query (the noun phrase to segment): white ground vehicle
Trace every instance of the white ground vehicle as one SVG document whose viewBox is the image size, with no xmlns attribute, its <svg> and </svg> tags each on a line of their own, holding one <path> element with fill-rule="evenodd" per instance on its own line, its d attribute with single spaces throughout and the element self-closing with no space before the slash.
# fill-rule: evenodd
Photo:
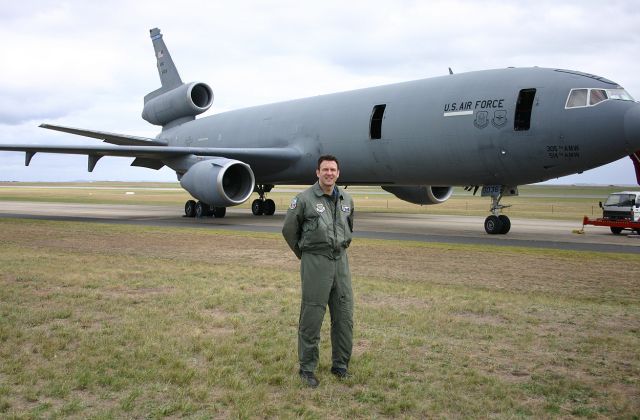
<svg viewBox="0 0 640 420">
<path fill-rule="evenodd" d="M 624 191 L 610 194 L 604 204 L 602 202 L 598 203 L 603 210 L 603 217 L 598 219 L 592 220 L 585 216 L 583 221 L 583 225 L 609 226 L 612 234 L 619 234 L 625 229 L 632 229 L 640 234 L 640 192 L 636 191 Z"/>
</svg>

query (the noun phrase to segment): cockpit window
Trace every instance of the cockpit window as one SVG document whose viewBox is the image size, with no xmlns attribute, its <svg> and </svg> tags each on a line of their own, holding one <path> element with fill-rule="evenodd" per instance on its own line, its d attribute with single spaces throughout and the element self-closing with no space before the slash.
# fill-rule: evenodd
<svg viewBox="0 0 640 420">
<path fill-rule="evenodd" d="M 635 101 L 623 88 L 609 89 L 594 89 L 580 88 L 578 89 L 572 89 L 568 96 L 565 108 L 575 108 L 593 106 L 608 100 L 616 100 Z"/>
<path fill-rule="evenodd" d="M 607 99 L 608 99 L 606 91 L 601 89 L 591 89 L 590 94 L 589 106 L 590 105 L 594 105 Z"/>
<path fill-rule="evenodd" d="M 634 101 L 634 99 L 623 89 L 607 89 L 609 99 L 625 100 L 630 101 Z"/>
<path fill-rule="evenodd" d="M 587 99 L 588 89 L 573 89 L 570 93 L 567 103 L 566 107 L 569 108 L 579 107 L 583 107 L 587 106 Z"/>
</svg>

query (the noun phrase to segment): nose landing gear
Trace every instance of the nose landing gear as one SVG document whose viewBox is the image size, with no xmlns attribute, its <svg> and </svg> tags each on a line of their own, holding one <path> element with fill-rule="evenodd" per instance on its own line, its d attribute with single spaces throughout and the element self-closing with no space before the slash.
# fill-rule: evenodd
<svg viewBox="0 0 640 420">
<path fill-rule="evenodd" d="M 251 207 L 253 214 L 257 216 L 261 215 L 265 215 L 270 216 L 274 214 L 276 209 L 276 205 L 274 201 L 270 199 L 266 199 L 265 196 L 266 193 L 271 191 L 274 186 L 266 184 L 268 185 L 256 185 L 255 190 L 259 195 L 258 199 L 253 200 Z"/>
<path fill-rule="evenodd" d="M 485 219 L 484 227 L 487 234 L 505 234 L 510 231 L 511 223 L 509 218 L 505 215 L 501 215 L 500 213 L 502 209 L 510 207 L 510 205 L 501 205 L 500 201 L 503 196 L 513 196 L 518 195 L 517 187 L 510 187 L 498 185 L 491 186 L 483 186 L 481 196 L 490 196 L 492 201 L 490 210 L 492 214 Z"/>
</svg>

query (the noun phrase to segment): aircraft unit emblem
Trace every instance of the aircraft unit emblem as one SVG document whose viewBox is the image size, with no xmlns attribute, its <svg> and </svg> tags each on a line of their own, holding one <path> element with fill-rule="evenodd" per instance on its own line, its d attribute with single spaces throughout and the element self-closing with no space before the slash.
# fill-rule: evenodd
<svg viewBox="0 0 640 420">
<path fill-rule="evenodd" d="M 477 128 L 482 129 L 488 126 L 489 123 L 488 118 L 488 112 L 486 111 L 481 111 L 476 114 L 476 119 L 474 120 L 474 124 Z"/>
<path fill-rule="evenodd" d="M 505 110 L 496 110 L 494 113 L 494 117 L 493 117 L 491 122 L 494 127 L 499 128 L 504 127 L 507 122 L 507 111 Z"/>
</svg>

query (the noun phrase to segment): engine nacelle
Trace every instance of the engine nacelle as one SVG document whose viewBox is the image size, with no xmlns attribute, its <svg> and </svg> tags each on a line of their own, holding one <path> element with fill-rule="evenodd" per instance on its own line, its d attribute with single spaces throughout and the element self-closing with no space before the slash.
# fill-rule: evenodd
<svg viewBox="0 0 640 420">
<path fill-rule="evenodd" d="M 384 190 L 391 193 L 401 200 L 415 204 L 424 205 L 439 204 L 444 202 L 450 198 L 453 191 L 453 187 L 414 186 L 381 186 Z"/>
<path fill-rule="evenodd" d="M 203 202 L 216 207 L 227 207 L 241 204 L 247 200 L 253 192 L 255 184 L 255 177 L 249 165 L 240 161 L 223 158 L 213 158 L 196 163 L 181 177 L 180 182 L 181 186 L 197 199 Z"/>
<path fill-rule="evenodd" d="M 172 90 L 165 92 L 146 101 L 142 113 L 142 118 L 151 124 L 163 126 L 171 122 L 182 119 L 186 121 L 195 119 L 195 116 L 200 114 L 208 110 L 212 104 L 213 100 L 213 93 L 211 88 L 207 84 L 198 82 L 193 82 L 188 84 L 184 84 Z"/>
</svg>

